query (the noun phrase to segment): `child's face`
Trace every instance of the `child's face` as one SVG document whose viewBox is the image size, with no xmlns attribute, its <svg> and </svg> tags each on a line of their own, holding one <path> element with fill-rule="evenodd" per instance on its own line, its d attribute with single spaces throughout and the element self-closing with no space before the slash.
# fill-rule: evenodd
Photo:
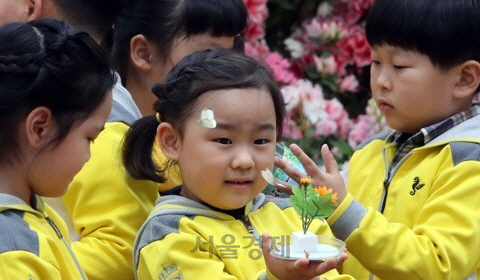
<svg viewBox="0 0 480 280">
<path fill-rule="evenodd" d="M 261 171 L 267 168 L 272 169 L 274 160 L 276 139 L 276 116 L 272 99 L 269 93 L 256 89 L 226 89 L 204 93 L 198 100 L 193 113 L 186 122 L 183 139 L 181 139 L 178 154 L 178 161 L 184 183 L 183 195 L 197 201 L 204 202 L 221 209 L 237 209 L 243 207 L 266 187 L 266 183 L 261 176 Z M 202 126 L 199 122 L 201 113 L 205 108 L 212 109 L 217 125 L 214 129 Z"/>
<path fill-rule="evenodd" d="M 405 50 L 385 44 L 372 47 L 371 83 L 372 93 L 376 103 L 382 112 L 390 128 L 407 133 L 416 133 L 422 128 L 438 122 L 456 113 L 458 109 L 453 96 L 454 88 L 458 78 L 457 73 L 452 70 L 441 70 L 433 64 L 427 56 L 417 52 Z"/>
<path fill-rule="evenodd" d="M 0 0 L 0 26 L 10 22 L 25 22 L 29 19 L 26 11 L 28 10 L 28 6 L 26 5 L 26 1 L 16 0 Z"/>
<path fill-rule="evenodd" d="M 152 64 L 154 68 L 152 72 L 153 81 L 163 81 L 171 69 L 186 56 L 198 51 L 209 49 L 225 48 L 228 49 L 233 48 L 234 36 L 225 36 L 215 37 L 208 33 L 201 33 L 203 34 L 192 35 L 188 37 L 183 36 L 175 39 L 172 45 L 171 52 L 166 62 L 163 62 L 161 58 L 157 57 L 157 62 Z"/>
<path fill-rule="evenodd" d="M 80 170 L 90 157 L 90 145 L 92 140 L 96 138 L 103 128 L 112 106 L 112 95 L 110 92 L 106 98 L 93 113 L 85 120 L 81 123 L 74 126 L 67 135 L 58 145 L 53 144 L 40 153 L 36 159 L 31 179 L 32 191 L 39 195 L 47 197 L 57 197 L 63 195 L 66 191 L 69 184 L 73 178 Z"/>
</svg>

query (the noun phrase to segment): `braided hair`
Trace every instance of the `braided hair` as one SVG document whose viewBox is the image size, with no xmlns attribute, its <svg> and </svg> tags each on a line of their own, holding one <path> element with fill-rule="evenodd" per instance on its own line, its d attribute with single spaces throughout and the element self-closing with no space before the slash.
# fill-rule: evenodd
<svg viewBox="0 0 480 280">
<path fill-rule="evenodd" d="M 74 31 L 69 26 L 62 22 L 50 19 L 42 19 L 28 23 L 13 23 L 0 27 L 0 84 L 0 163 L 8 162 L 12 163 L 19 153 L 17 126 L 35 107 L 44 106 L 50 109 L 58 127 L 57 137 L 53 142 L 58 142 L 64 138 L 75 124 L 80 123 L 88 117 L 101 103 L 115 82 L 115 77 L 110 68 L 106 54 L 87 33 Z"/>
</svg>

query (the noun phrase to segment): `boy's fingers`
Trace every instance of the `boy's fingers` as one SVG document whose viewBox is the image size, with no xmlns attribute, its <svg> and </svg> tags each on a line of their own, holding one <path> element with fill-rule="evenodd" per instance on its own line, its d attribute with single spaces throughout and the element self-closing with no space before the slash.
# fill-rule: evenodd
<svg viewBox="0 0 480 280">
<path fill-rule="evenodd" d="M 325 167 L 327 173 L 338 172 L 338 166 L 336 161 L 333 155 L 326 144 L 323 144 L 321 148 L 321 154 L 324 161 Z"/>
<path fill-rule="evenodd" d="M 291 143 L 290 148 L 294 155 L 298 158 L 305 170 L 308 175 L 313 178 L 319 178 L 321 175 L 320 170 L 315 162 L 297 145 L 296 144 L 292 144 Z"/>
<path fill-rule="evenodd" d="M 299 183 L 300 179 L 306 175 L 301 172 L 301 171 L 291 165 L 283 159 L 278 157 L 276 157 L 274 161 L 274 164 L 279 168 L 284 171 L 285 175 L 286 173 L 287 175 L 298 183 Z"/>
</svg>

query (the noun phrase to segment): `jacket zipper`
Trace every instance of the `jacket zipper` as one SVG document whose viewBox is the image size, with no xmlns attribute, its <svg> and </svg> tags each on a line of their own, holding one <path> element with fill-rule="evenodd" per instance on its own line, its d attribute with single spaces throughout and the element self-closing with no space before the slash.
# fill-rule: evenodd
<svg viewBox="0 0 480 280">
<path fill-rule="evenodd" d="M 244 224 L 248 232 L 254 236 L 255 240 L 259 243 L 261 249 L 261 240 L 260 236 L 251 223 L 248 216 L 247 215 L 243 215 L 241 218 L 242 223 Z"/>
<path fill-rule="evenodd" d="M 50 225 L 54 230 L 59 238 L 61 239 L 63 243 L 66 247 L 73 259 L 76 265 L 77 269 L 77 271 L 81 274 L 82 278 L 82 279 L 87 280 L 87 278 L 83 271 L 83 270 L 80 265 L 72 250 L 70 246 L 64 238 L 61 232 L 56 225 L 52 219 L 51 220 L 49 216 L 45 217 L 45 218 Z"/>
</svg>

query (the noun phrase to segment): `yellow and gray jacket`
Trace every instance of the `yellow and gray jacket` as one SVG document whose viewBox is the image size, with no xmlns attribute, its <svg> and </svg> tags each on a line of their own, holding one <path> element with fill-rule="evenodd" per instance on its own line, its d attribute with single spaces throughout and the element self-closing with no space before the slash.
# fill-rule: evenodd
<svg viewBox="0 0 480 280">
<path fill-rule="evenodd" d="M 285 238 L 293 232 L 301 229 L 301 223 L 295 211 L 290 205 L 289 201 L 284 199 L 266 199 L 264 195 L 260 194 L 245 207 L 244 214 L 236 218 L 226 213 L 215 211 L 207 206 L 178 195 L 168 195 L 160 197 L 152 213 L 141 229 L 135 243 L 134 260 L 136 279 L 157 279 L 161 280 L 182 279 L 213 279 L 217 280 L 228 279 L 276 279 L 266 268 L 258 242 L 258 238 L 262 233 L 268 232 L 275 238 Z M 328 225 L 320 221 L 316 221 L 308 229 L 318 234 L 331 235 Z M 323 275 L 321 279 L 353 279 L 348 276 L 339 276 L 336 270 Z"/>
<path fill-rule="evenodd" d="M 114 101 L 112 111 L 104 129 L 91 146 L 91 158 L 73 180 L 67 192 L 63 198 L 63 203 L 66 208 L 74 229 L 80 236 L 79 240 L 72 243 L 72 247 L 89 280 L 118 279 L 126 280 L 134 278 L 133 271 L 133 245 L 136 234 L 154 206 L 155 201 L 158 197 L 158 184 L 148 181 L 136 180 L 129 176 L 123 166 L 121 158 L 122 141 L 130 126 L 140 115 L 128 91 L 122 87 L 119 80 L 113 91 Z"/>
<path fill-rule="evenodd" d="M 5 280 L 43 280 L 60 279 L 64 280 L 79 279 L 87 280 L 69 245 L 68 233 L 64 223 L 60 217 L 37 196 L 32 197 L 33 208 L 17 197 L 11 195 L 0 193 L 0 279 Z"/>
<path fill-rule="evenodd" d="M 477 115 L 453 127 L 424 144 L 409 151 L 394 168 L 389 168 L 397 148 L 385 142 L 388 133 L 378 134 L 359 148 L 351 158 L 349 170 L 348 196 L 328 220 L 334 234 L 346 242 L 350 255 L 340 271 L 353 275 L 356 279 L 411 280 L 421 279 L 428 280 L 443 280 L 480 279 L 480 134 L 480 115 Z"/>
</svg>

